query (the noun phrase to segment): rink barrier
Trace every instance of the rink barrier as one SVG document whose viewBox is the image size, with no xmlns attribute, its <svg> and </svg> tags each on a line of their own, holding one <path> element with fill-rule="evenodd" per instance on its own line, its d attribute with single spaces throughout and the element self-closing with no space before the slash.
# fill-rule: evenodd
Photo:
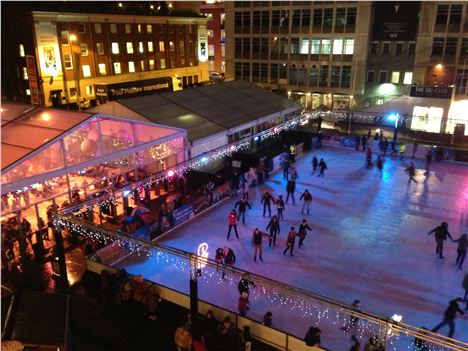
<svg viewBox="0 0 468 351">
<path fill-rule="evenodd" d="M 368 312 L 356 311 L 352 307 L 337 300 L 253 273 L 227 265 L 224 269 L 226 273 L 240 277 L 248 274 L 257 285 L 271 287 L 284 294 L 307 299 L 319 305 L 347 315 L 357 317 L 377 326 L 379 330 L 379 334 L 387 343 L 388 336 L 403 334 L 409 337 L 419 338 L 427 342 L 450 350 L 463 351 L 468 350 L 468 343 L 447 337 L 441 334 L 431 332 L 421 328 L 401 322 L 397 322 L 388 317 L 383 317 Z M 156 241 L 152 242 L 142 239 L 133 237 L 123 232 L 107 230 L 93 225 L 70 215 L 54 214 L 54 224 L 60 231 L 62 227 L 75 228 L 79 234 L 96 238 L 97 235 L 103 240 L 121 245 L 125 243 L 133 247 L 133 251 L 143 255 L 149 254 L 155 250 L 187 260 L 192 269 L 200 260 L 208 267 L 215 269 L 218 265 L 213 259 L 203 258 L 194 254 Z"/>
</svg>

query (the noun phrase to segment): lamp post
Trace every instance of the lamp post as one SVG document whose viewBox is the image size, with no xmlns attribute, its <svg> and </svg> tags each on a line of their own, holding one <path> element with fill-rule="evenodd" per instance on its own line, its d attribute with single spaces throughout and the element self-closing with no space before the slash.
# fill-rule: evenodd
<svg viewBox="0 0 468 351">
<path fill-rule="evenodd" d="M 69 37 L 71 53 L 71 60 L 73 68 L 73 73 L 75 84 L 76 93 L 77 99 L 78 110 L 81 111 L 81 106 L 80 99 L 81 95 L 80 92 L 79 65 L 79 56 L 78 54 L 75 58 L 75 54 L 73 42 L 77 42 L 77 38 L 76 35 L 72 34 Z M 78 71 L 77 73 L 77 69 L 78 67 Z"/>
<path fill-rule="evenodd" d="M 390 121 L 394 121 L 394 127 L 393 140 L 395 144 L 397 142 L 398 130 L 398 126 L 400 118 L 400 117 L 399 113 L 389 114 L 388 118 Z"/>
</svg>

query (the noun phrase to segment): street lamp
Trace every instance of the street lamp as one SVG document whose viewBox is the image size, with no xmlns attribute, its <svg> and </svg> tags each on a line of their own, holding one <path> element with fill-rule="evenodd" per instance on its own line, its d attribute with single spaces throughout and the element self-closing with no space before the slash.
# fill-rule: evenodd
<svg viewBox="0 0 468 351">
<path fill-rule="evenodd" d="M 398 125 L 400 117 L 399 113 L 393 113 L 389 115 L 388 118 L 389 121 L 394 121 L 394 129 L 393 140 L 395 144 L 397 141 L 398 129 Z"/>
<path fill-rule="evenodd" d="M 78 110 L 81 111 L 81 105 L 80 101 L 81 97 L 80 89 L 79 68 L 79 55 L 75 56 L 74 47 L 73 42 L 77 42 L 77 36 L 73 34 L 72 33 L 69 37 L 71 53 L 71 59 L 73 70 L 77 100 Z M 77 71 L 78 68 L 78 73 Z"/>
</svg>

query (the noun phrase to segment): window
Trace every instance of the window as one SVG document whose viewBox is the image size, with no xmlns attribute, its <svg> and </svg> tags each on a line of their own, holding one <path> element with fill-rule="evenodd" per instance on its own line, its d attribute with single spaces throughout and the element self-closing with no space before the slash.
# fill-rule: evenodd
<svg viewBox="0 0 468 351">
<path fill-rule="evenodd" d="M 61 40 L 62 44 L 69 44 L 69 32 L 67 31 L 61 31 Z"/>
<path fill-rule="evenodd" d="M 84 23 L 78 23 L 78 33 L 86 33 L 86 28 Z"/>
<path fill-rule="evenodd" d="M 126 46 L 127 54 L 133 54 L 134 52 L 133 47 L 133 43 L 131 42 L 126 42 Z"/>
<path fill-rule="evenodd" d="M 106 75 L 106 64 L 104 63 L 99 63 L 98 66 L 98 71 L 99 75 Z"/>
<path fill-rule="evenodd" d="M 135 65 L 134 61 L 129 61 L 128 63 L 128 67 L 129 73 L 134 73 L 135 71 Z"/>
<path fill-rule="evenodd" d="M 416 43 L 412 42 L 411 41 L 408 45 L 408 55 L 412 55 L 416 53 L 415 52 Z"/>
<path fill-rule="evenodd" d="M 89 65 L 82 65 L 83 76 L 85 77 L 89 77 L 91 76 L 91 72 L 90 67 Z"/>
<path fill-rule="evenodd" d="M 145 64 L 144 60 L 141 60 L 140 63 L 140 67 L 141 71 L 145 71 Z"/>
<path fill-rule="evenodd" d="M 291 54 L 298 54 L 299 52 L 299 38 L 291 38 Z"/>
<path fill-rule="evenodd" d="M 457 24 L 461 23 L 462 9 L 462 5 L 453 5 L 452 4 L 450 13 L 449 22 L 451 24 Z"/>
<path fill-rule="evenodd" d="M 354 38 L 345 38 L 344 45 L 344 54 L 347 55 L 352 55 L 354 52 Z"/>
<path fill-rule="evenodd" d="M 376 55 L 378 50 L 378 43 L 376 42 L 372 42 L 371 44 L 370 42 L 369 50 L 369 54 L 372 55 Z"/>
<path fill-rule="evenodd" d="M 356 22 L 357 9 L 355 8 L 348 8 L 347 10 L 346 25 L 351 27 L 355 26 Z"/>
<path fill-rule="evenodd" d="M 101 23 L 95 23 L 94 26 L 94 30 L 96 34 L 101 34 L 102 32 L 102 28 Z"/>
<path fill-rule="evenodd" d="M 166 64 L 165 59 L 160 59 L 160 65 L 161 69 L 165 69 L 166 68 Z"/>
<path fill-rule="evenodd" d="M 379 74 L 379 83 L 386 83 L 387 81 L 387 71 L 380 71 Z"/>
<path fill-rule="evenodd" d="M 328 65 L 323 65 L 320 67 L 319 82 L 319 86 L 326 87 L 328 84 Z"/>
<path fill-rule="evenodd" d="M 132 32 L 132 28 L 131 24 L 125 24 L 125 32 L 126 34 L 130 34 Z"/>
<path fill-rule="evenodd" d="M 179 44 L 179 54 L 182 56 L 186 55 L 185 54 L 185 50 L 184 41 L 180 41 Z"/>
<path fill-rule="evenodd" d="M 339 87 L 340 82 L 340 78 L 341 68 L 342 67 L 333 65 L 332 67 L 331 78 L 331 87 Z"/>
<path fill-rule="evenodd" d="M 351 77 L 351 66 L 343 66 L 342 68 L 341 83 L 341 87 L 344 88 L 348 88 L 350 87 Z"/>
<path fill-rule="evenodd" d="M 316 86 L 318 83 L 318 70 L 315 65 L 311 68 L 309 75 L 309 85 L 312 86 Z"/>
<path fill-rule="evenodd" d="M 139 53 L 143 53 L 144 51 L 144 49 L 143 42 L 139 42 L 138 45 L 138 49 Z"/>
<path fill-rule="evenodd" d="M 98 55 L 104 55 L 104 47 L 103 43 L 99 42 L 97 42 L 96 45 L 96 51 Z"/>
<path fill-rule="evenodd" d="M 31 93 L 30 89 L 26 89 L 26 95 L 30 96 L 31 94 Z"/>
<path fill-rule="evenodd" d="M 207 31 L 208 37 L 209 38 L 213 38 L 214 36 L 214 31 L 213 30 L 209 30 Z"/>
<path fill-rule="evenodd" d="M 325 10 L 324 8 L 323 25 L 323 26 L 329 28 L 332 26 L 333 20 L 333 9 L 331 8 L 326 8 Z"/>
<path fill-rule="evenodd" d="M 446 42 L 445 55 L 451 56 L 455 56 L 457 47 L 457 44 L 458 38 L 447 37 Z"/>
<path fill-rule="evenodd" d="M 344 27 L 345 23 L 346 15 L 346 9 L 344 8 L 338 8 L 336 9 L 335 26 L 340 27 Z"/>
<path fill-rule="evenodd" d="M 331 40 L 328 38 L 324 38 L 323 40 L 322 38 L 321 54 L 330 54 L 330 50 Z"/>
<path fill-rule="evenodd" d="M 146 26 L 146 30 L 148 34 L 151 34 L 153 30 L 153 28 L 151 24 L 147 24 Z"/>
<path fill-rule="evenodd" d="M 110 33 L 114 34 L 117 33 L 117 24 L 110 24 Z"/>
<path fill-rule="evenodd" d="M 149 42 L 147 43 L 148 47 L 148 52 L 153 52 L 153 42 Z"/>
<path fill-rule="evenodd" d="M 90 96 L 93 95 L 93 86 L 91 85 L 89 85 L 85 87 L 85 90 L 86 96 Z"/>
<path fill-rule="evenodd" d="M 164 41 L 159 41 L 159 52 L 164 52 L 165 50 L 165 48 Z"/>
<path fill-rule="evenodd" d="M 404 77 L 403 84 L 410 85 L 408 84 L 412 84 L 413 72 L 405 72 Z"/>
<path fill-rule="evenodd" d="M 367 71 L 367 77 L 366 82 L 368 83 L 372 83 L 374 82 L 375 72 L 373 71 Z"/>
<path fill-rule="evenodd" d="M 171 52 L 175 51 L 175 46 L 173 41 L 169 41 L 169 49 Z"/>
<path fill-rule="evenodd" d="M 403 43 L 397 43 L 395 49 L 395 55 L 401 55 L 403 50 Z"/>
<path fill-rule="evenodd" d="M 393 71 L 391 77 L 391 83 L 398 84 L 399 82 L 400 76 L 400 72 L 396 71 Z"/>
<path fill-rule="evenodd" d="M 86 43 L 80 43 L 80 52 L 81 56 L 88 56 L 88 47 Z"/>
<path fill-rule="evenodd" d="M 302 17 L 301 26 L 304 27 L 309 27 L 310 25 L 311 14 L 311 10 L 309 9 L 303 9 L 302 12 Z"/>
<path fill-rule="evenodd" d="M 154 70 L 155 68 L 155 63 L 154 59 L 150 59 L 149 62 L 149 70 Z"/>
<path fill-rule="evenodd" d="M 306 56 L 309 52 L 309 39 L 303 38 L 301 38 L 300 49 L 300 54 L 306 54 Z"/>
<path fill-rule="evenodd" d="M 343 39 L 341 38 L 339 39 L 334 39 L 333 42 L 333 52 L 332 50 L 333 55 L 341 55 L 343 52 Z"/>
<path fill-rule="evenodd" d="M 460 53 L 461 57 L 466 58 L 468 57 L 468 38 L 464 37 L 465 38 L 462 38 L 461 48 L 461 52 Z"/>
<path fill-rule="evenodd" d="M 28 74 L 27 67 L 23 67 L 23 80 L 28 80 L 29 78 Z"/>
<path fill-rule="evenodd" d="M 314 9 L 313 16 L 313 26 L 316 27 L 321 27 L 322 25 L 323 10 L 321 9 Z"/>
<path fill-rule="evenodd" d="M 113 67 L 114 65 L 114 74 L 121 74 L 121 66 L 120 62 L 114 62 Z"/>
<path fill-rule="evenodd" d="M 444 44 L 444 38 L 442 37 L 435 37 L 434 39 L 433 37 L 432 51 L 432 55 L 435 56 L 442 56 Z"/>
<path fill-rule="evenodd" d="M 138 33 L 141 33 L 142 31 L 142 26 L 143 25 L 139 24 L 138 23 L 137 28 Z"/>
<path fill-rule="evenodd" d="M 437 8 L 436 20 L 436 24 L 444 24 L 444 26 L 447 22 L 448 15 L 449 5 L 438 5 Z"/>
<path fill-rule="evenodd" d="M 72 58 L 70 54 L 64 54 L 64 66 L 66 70 L 69 70 L 73 69 Z"/>
<path fill-rule="evenodd" d="M 382 55 L 389 55 L 390 51 L 390 43 L 386 42 L 384 43 L 383 44 L 382 51 Z"/>
<path fill-rule="evenodd" d="M 111 46 L 112 48 L 111 50 L 113 54 L 119 54 L 119 44 L 116 42 L 112 42 Z"/>
<path fill-rule="evenodd" d="M 25 57 L 24 45 L 23 44 L 19 44 L 19 53 L 20 57 Z"/>
<path fill-rule="evenodd" d="M 312 39 L 311 42 L 311 54 L 315 54 L 316 55 L 320 54 L 320 39 Z"/>
</svg>

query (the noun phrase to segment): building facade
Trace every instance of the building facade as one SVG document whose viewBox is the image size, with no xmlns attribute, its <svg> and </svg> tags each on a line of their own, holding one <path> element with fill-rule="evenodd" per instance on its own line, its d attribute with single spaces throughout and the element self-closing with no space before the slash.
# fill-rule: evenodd
<svg viewBox="0 0 468 351">
<path fill-rule="evenodd" d="M 207 25 L 208 33 L 209 71 L 212 72 L 225 73 L 225 44 L 226 40 L 225 29 L 225 22 L 224 1 L 208 1 L 200 5 L 200 12 L 206 16 L 208 21 Z"/>
</svg>

